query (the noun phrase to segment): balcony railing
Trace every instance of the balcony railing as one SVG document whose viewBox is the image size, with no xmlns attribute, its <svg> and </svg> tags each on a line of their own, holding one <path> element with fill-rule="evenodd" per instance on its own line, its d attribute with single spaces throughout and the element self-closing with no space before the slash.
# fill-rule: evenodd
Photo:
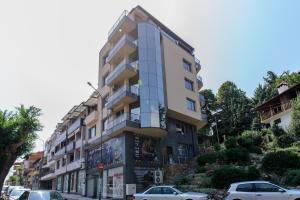
<svg viewBox="0 0 300 200">
<path fill-rule="evenodd" d="M 132 123 L 132 125 L 138 127 L 140 123 L 140 115 L 131 113 L 125 113 L 112 120 L 105 125 L 105 130 L 103 134 L 109 134 L 122 128 L 128 125 L 129 127 L 130 125 L 125 123 L 127 122 Z"/>
<path fill-rule="evenodd" d="M 105 80 L 105 84 L 109 85 L 110 83 L 118 77 L 127 69 L 134 72 L 138 69 L 138 61 L 133 61 L 126 59 L 124 59 L 121 63 L 117 65 L 113 71 L 109 74 Z"/>
<path fill-rule="evenodd" d="M 65 148 L 63 148 L 59 150 L 55 153 L 55 156 L 59 156 L 65 154 Z"/>
<path fill-rule="evenodd" d="M 85 124 L 89 124 L 97 120 L 98 118 L 99 113 L 97 112 L 99 111 L 96 110 L 92 111 L 92 112 L 88 114 L 88 117 L 87 115 L 84 121 L 85 121 Z"/>
<path fill-rule="evenodd" d="M 279 105 L 271 106 L 269 110 L 264 111 L 260 113 L 261 117 L 262 122 L 263 121 L 268 119 L 285 111 L 291 109 L 292 105 L 292 101 L 288 101 L 288 102 L 283 103 Z"/>
<path fill-rule="evenodd" d="M 108 36 L 112 35 L 111 34 L 115 29 L 123 18 L 123 17 L 127 16 L 129 12 L 126 10 L 124 10 L 117 20 L 111 28 L 108 33 Z"/>
<path fill-rule="evenodd" d="M 80 139 L 79 138 L 76 142 L 75 148 L 77 149 L 78 148 L 82 146 L 82 140 Z"/>
<path fill-rule="evenodd" d="M 133 48 L 136 48 L 137 44 L 137 40 L 130 36 L 125 34 L 126 35 L 123 35 L 120 39 L 110 51 L 106 59 L 106 63 L 110 61 L 119 50 L 127 43 L 131 45 L 132 45 Z"/>
<path fill-rule="evenodd" d="M 197 71 L 199 71 L 201 68 L 200 60 L 195 57 L 195 63 Z"/>
<path fill-rule="evenodd" d="M 70 142 L 66 147 L 66 151 L 69 152 L 73 150 L 75 150 L 76 142 L 74 141 Z"/>
<path fill-rule="evenodd" d="M 78 118 L 68 129 L 68 134 L 70 134 L 76 130 L 76 129 L 80 127 L 81 123 L 81 118 Z"/>
<path fill-rule="evenodd" d="M 139 87 L 135 86 L 128 86 L 124 85 L 111 96 L 108 98 L 106 106 L 109 110 L 111 108 L 123 98 L 127 96 L 129 97 L 136 98 L 139 94 Z"/>
<path fill-rule="evenodd" d="M 198 86 L 200 89 L 203 85 L 202 77 L 201 76 L 197 74 L 197 78 Z"/>
<path fill-rule="evenodd" d="M 73 170 L 81 167 L 81 163 L 79 158 L 78 160 L 76 160 L 72 162 L 67 165 L 67 171 L 73 171 Z"/>
<path fill-rule="evenodd" d="M 60 143 L 66 139 L 66 131 L 63 132 L 59 134 L 57 134 L 55 142 L 55 145 L 54 146 Z"/>
</svg>

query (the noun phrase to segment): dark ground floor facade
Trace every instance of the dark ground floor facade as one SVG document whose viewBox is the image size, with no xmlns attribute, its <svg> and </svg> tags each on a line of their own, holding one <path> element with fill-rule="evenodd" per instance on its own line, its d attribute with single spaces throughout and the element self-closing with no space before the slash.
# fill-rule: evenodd
<svg viewBox="0 0 300 200">
<path fill-rule="evenodd" d="M 198 151 L 196 128 L 190 125 L 184 124 L 175 120 L 174 121 L 168 120 L 172 122 L 168 127 L 168 132 L 166 137 L 162 138 L 154 138 L 136 134 L 129 132 L 124 132 L 118 137 L 113 138 L 103 143 L 102 150 L 102 162 L 101 159 L 101 149 L 99 145 L 97 146 L 89 147 L 86 151 L 86 196 L 92 198 L 98 198 L 100 192 L 102 192 L 102 198 L 123 199 L 129 194 L 126 188 L 130 184 L 134 184 L 136 188 L 136 192 L 141 192 L 150 186 L 156 184 L 154 173 L 158 171 L 164 172 L 165 166 L 175 164 L 184 164 L 188 162 L 197 155 Z M 97 167 L 101 161 L 105 166 L 102 179 Z M 100 190 L 102 184 L 102 191 Z"/>
</svg>

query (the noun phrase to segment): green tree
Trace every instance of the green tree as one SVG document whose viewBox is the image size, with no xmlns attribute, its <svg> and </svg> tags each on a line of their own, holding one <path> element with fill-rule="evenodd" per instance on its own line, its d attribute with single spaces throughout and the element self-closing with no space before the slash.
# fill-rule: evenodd
<svg viewBox="0 0 300 200">
<path fill-rule="evenodd" d="M 221 109 L 220 116 L 221 121 L 219 123 L 219 131 L 220 135 L 235 136 L 241 134 L 244 130 L 248 130 L 251 128 L 251 124 L 253 119 L 252 107 L 251 100 L 247 97 L 245 92 L 238 88 L 233 82 L 227 81 L 221 85 L 218 91 L 217 98 L 218 104 Z"/>
<path fill-rule="evenodd" d="M 212 111 L 214 111 L 216 110 L 218 106 L 216 97 L 214 93 L 213 93 L 211 89 L 204 89 L 206 90 L 201 90 L 199 93 L 204 96 L 205 102 L 205 103 L 202 107 L 202 113 L 207 115 L 207 124 L 203 128 L 199 130 L 198 139 L 198 140 L 200 144 L 206 141 L 212 139 L 208 135 L 211 125 L 211 124 L 214 120 L 212 116 Z M 213 139 L 215 136 L 214 134 Z"/>
<path fill-rule="evenodd" d="M 12 185 L 17 185 L 18 179 L 18 177 L 16 176 L 11 176 L 9 177 L 9 181 L 10 181 Z"/>
<path fill-rule="evenodd" d="M 283 81 L 287 82 L 289 87 L 291 87 L 295 85 L 296 84 L 300 83 L 300 74 L 296 72 L 292 72 L 292 73 L 289 71 L 284 71 L 276 80 L 276 86 L 277 86 Z"/>
<path fill-rule="evenodd" d="M 278 76 L 273 72 L 268 70 L 266 78 L 265 76 L 264 78 L 263 76 L 264 82 L 263 84 L 259 84 L 257 88 L 255 89 L 254 93 L 253 102 L 254 106 L 257 106 L 261 104 L 270 99 L 276 95 L 277 95 L 276 80 L 277 82 Z"/>
<path fill-rule="evenodd" d="M 16 108 L 16 110 L 12 112 L 8 112 L 7 110 L 3 111 L 0 110 L 0 138 L 1 136 L 0 145 L 0 188 L 2 188 L 4 180 L 13 164 L 16 160 L 19 157 L 30 152 L 34 145 L 34 141 L 37 137 L 37 131 L 42 131 L 42 126 L 39 120 L 39 116 L 41 115 L 41 110 L 33 106 L 27 108 L 22 105 Z"/>
</svg>

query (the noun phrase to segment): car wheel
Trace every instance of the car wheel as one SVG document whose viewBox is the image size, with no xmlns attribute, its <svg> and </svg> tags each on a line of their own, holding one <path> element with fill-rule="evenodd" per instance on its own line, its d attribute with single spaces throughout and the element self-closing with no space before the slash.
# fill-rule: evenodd
<svg viewBox="0 0 300 200">
<path fill-rule="evenodd" d="M 300 200 L 300 198 L 296 198 L 295 200 Z"/>
</svg>

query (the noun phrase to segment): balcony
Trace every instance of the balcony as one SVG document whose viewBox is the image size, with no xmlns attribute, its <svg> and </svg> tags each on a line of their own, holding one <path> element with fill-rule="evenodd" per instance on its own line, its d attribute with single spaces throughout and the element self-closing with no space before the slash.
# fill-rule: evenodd
<svg viewBox="0 0 300 200">
<path fill-rule="evenodd" d="M 122 34 L 132 32 L 136 27 L 136 23 L 131 18 L 128 14 L 129 14 L 128 11 L 125 10 L 117 20 L 113 26 L 111 28 L 108 33 L 108 41 L 115 43 L 118 39 L 119 38 L 120 38 Z"/>
<path fill-rule="evenodd" d="M 72 133 L 77 129 L 80 128 L 81 122 L 81 118 L 78 118 L 68 129 L 68 135 Z"/>
<path fill-rule="evenodd" d="M 196 70 L 198 73 L 201 69 L 201 67 L 200 60 L 195 57 L 195 64 Z"/>
<path fill-rule="evenodd" d="M 203 83 L 202 78 L 200 75 L 197 75 L 198 91 L 199 90 L 203 87 Z"/>
<path fill-rule="evenodd" d="M 58 134 L 57 134 L 55 142 L 55 145 L 52 146 L 55 146 L 59 144 L 63 141 L 66 140 L 66 131 L 63 132 Z"/>
<path fill-rule="evenodd" d="M 60 168 L 55 170 L 55 176 L 56 176 L 66 173 L 66 166 L 61 166 Z"/>
<path fill-rule="evenodd" d="M 277 105 L 270 107 L 270 109 L 260 112 L 261 120 L 262 123 L 270 123 L 271 119 L 276 118 L 278 115 L 283 114 L 291 109 L 292 105 L 292 101 L 288 101 L 279 105 Z"/>
<path fill-rule="evenodd" d="M 76 160 L 72 162 L 67 165 L 67 171 L 72 171 L 81 167 L 81 163 L 79 158 L 78 160 Z"/>
<path fill-rule="evenodd" d="M 90 124 L 97 121 L 99 114 L 97 110 L 92 111 L 88 116 L 87 115 L 84 121 L 86 125 Z"/>
<path fill-rule="evenodd" d="M 130 79 L 131 78 L 137 74 L 138 65 L 138 61 L 131 61 L 127 59 L 124 59 L 121 63 L 117 65 L 113 71 L 109 74 L 105 80 L 105 84 L 111 86 L 115 83 L 125 79 L 126 78 Z"/>
<path fill-rule="evenodd" d="M 128 104 L 133 102 L 137 100 L 138 99 L 139 91 L 139 87 L 135 86 L 128 86 L 124 85 L 111 96 L 108 99 L 106 106 L 109 110 L 110 109 L 113 107 L 117 106 L 121 103 Z"/>
<path fill-rule="evenodd" d="M 121 132 L 125 129 L 128 128 L 139 128 L 140 124 L 140 115 L 127 113 L 124 113 L 106 124 L 105 130 L 103 133 L 103 135 L 108 135 L 112 137 Z"/>
<path fill-rule="evenodd" d="M 59 157 L 65 154 L 65 148 L 63 148 L 59 150 L 55 153 L 55 160 L 58 156 Z"/>
<path fill-rule="evenodd" d="M 205 104 L 205 99 L 204 95 L 203 95 L 199 93 L 199 100 L 202 108 Z"/>
<path fill-rule="evenodd" d="M 122 37 L 114 46 L 110 51 L 106 59 L 106 63 L 115 64 L 118 60 L 122 60 L 122 57 L 123 59 L 125 55 L 129 55 L 135 51 L 136 51 L 137 47 L 137 40 L 128 35 L 123 35 Z"/>
<path fill-rule="evenodd" d="M 75 146 L 76 149 L 82 146 L 82 139 L 81 138 L 77 140 Z"/>
<path fill-rule="evenodd" d="M 66 146 L 66 150 L 67 152 L 71 152 L 71 151 L 75 150 L 76 143 L 77 142 L 73 141 L 71 142 Z"/>
<path fill-rule="evenodd" d="M 55 175 L 55 170 L 53 169 L 49 169 L 51 170 L 48 170 L 45 172 L 41 174 L 41 180 L 43 181 L 47 180 L 51 180 L 57 177 Z"/>
</svg>

